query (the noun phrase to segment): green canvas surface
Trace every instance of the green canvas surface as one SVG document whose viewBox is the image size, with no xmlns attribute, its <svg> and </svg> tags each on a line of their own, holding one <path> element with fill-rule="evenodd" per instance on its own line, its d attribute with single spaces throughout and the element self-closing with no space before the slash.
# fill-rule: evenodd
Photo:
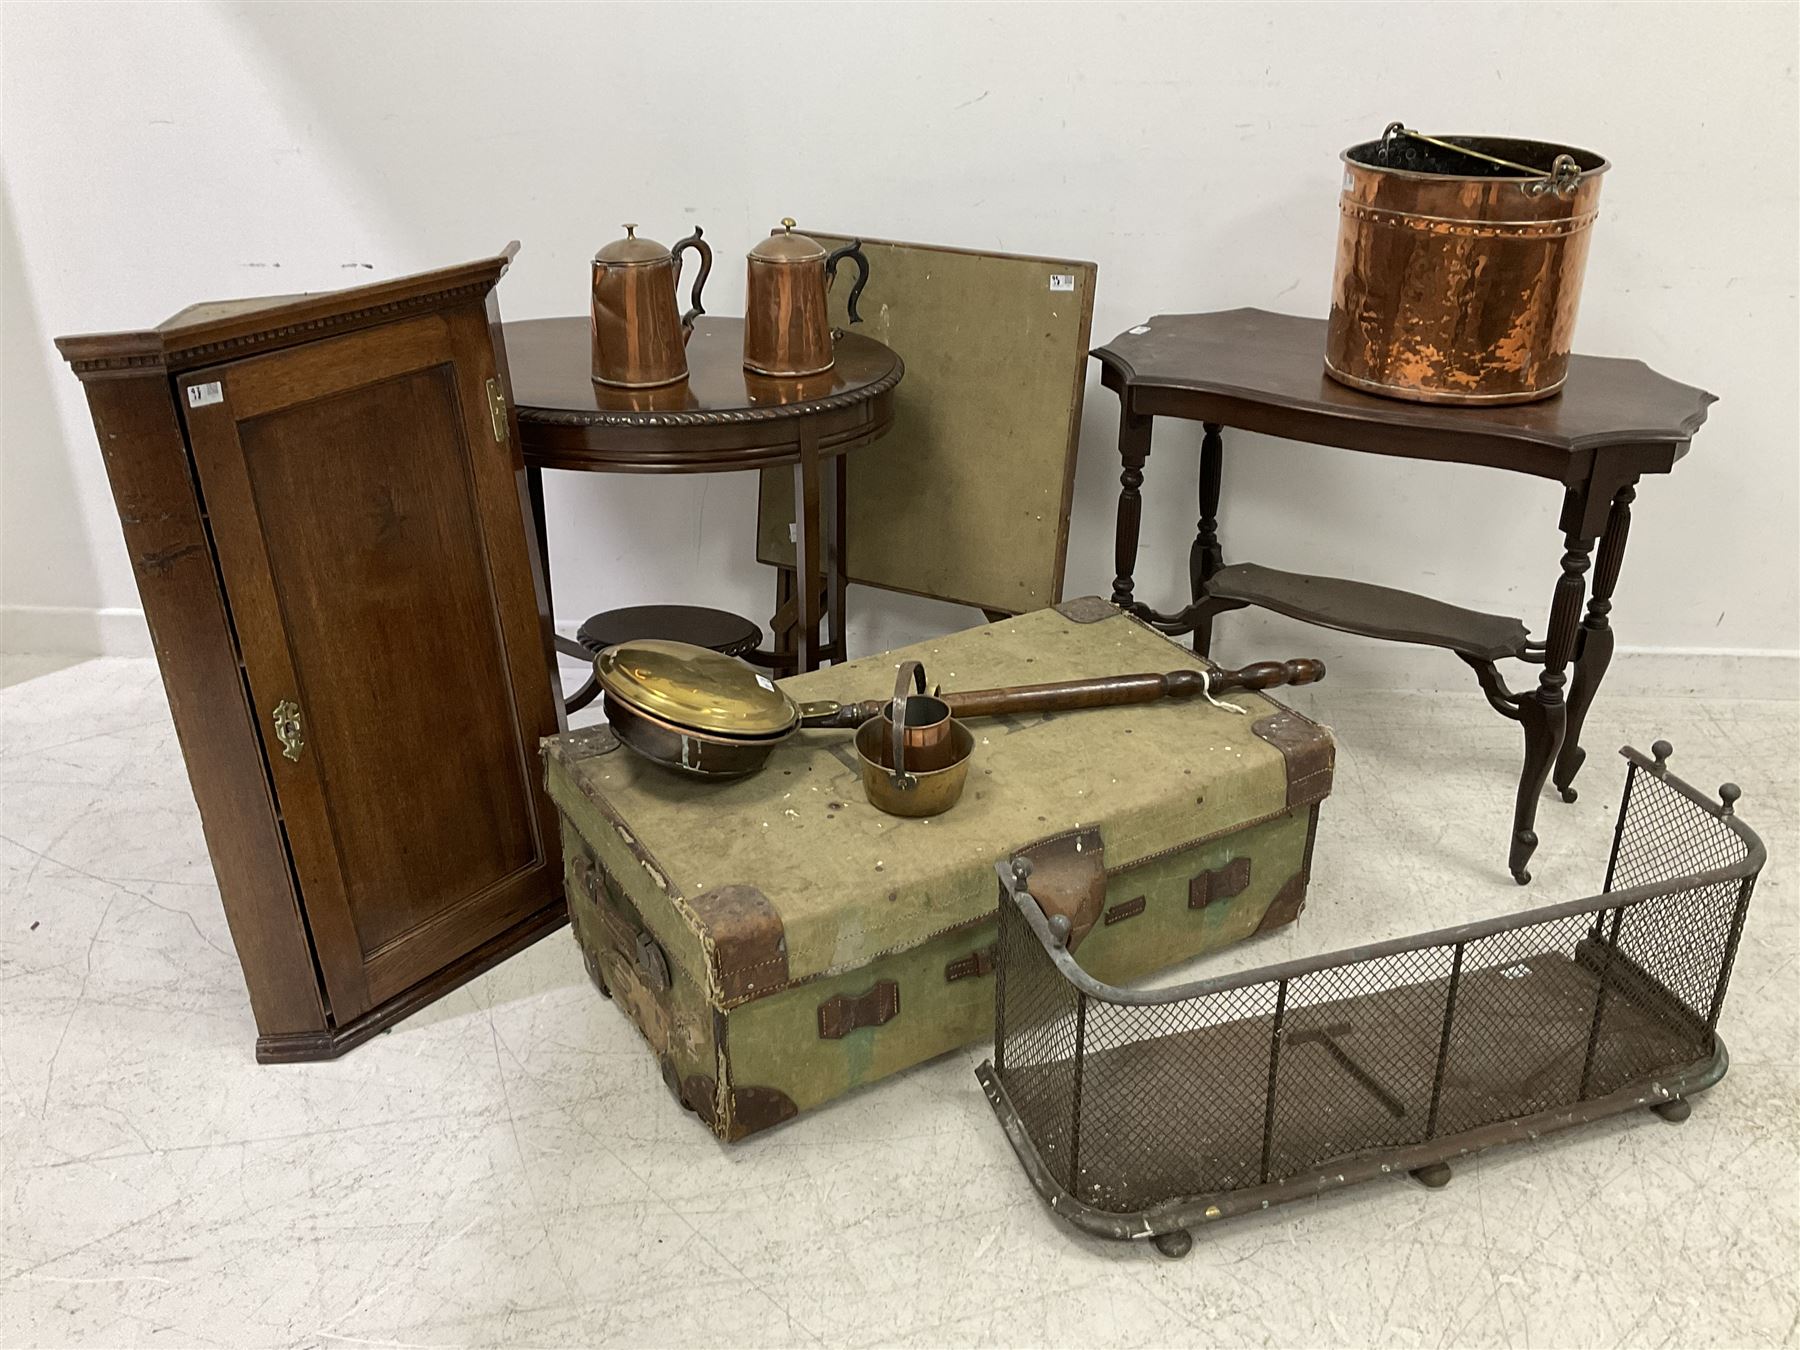
<svg viewBox="0 0 1800 1350">
<path fill-rule="evenodd" d="M 1224 700 L 1246 710 L 1241 715 L 1191 699 L 1034 717 L 974 720 L 975 758 L 962 801 L 942 817 L 912 821 L 883 814 L 863 798 L 850 732 L 803 731 L 778 747 L 761 773 L 734 783 L 698 782 L 643 760 L 602 732 L 580 731 L 546 742 L 547 783 L 561 809 L 627 891 L 668 956 L 701 979 L 711 979 L 704 934 L 685 901 L 727 884 L 755 887 L 774 905 L 783 925 L 790 982 L 852 969 L 986 918 L 995 906 L 994 862 L 1026 844 L 1088 825 L 1100 826 L 1108 874 L 1287 813 L 1287 773 L 1281 751 L 1252 733 L 1252 724 L 1280 707 L 1262 694 L 1236 694 Z M 1196 667 L 1194 655 L 1123 614 L 1083 623 L 1054 610 L 1042 610 L 781 682 L 794 699 L 871 699 L 891 695 L 897 662 L 918 658 L 932 682 L 952 690 Z M 1091 613 L 1097 601 L 1065 606 Z"/>
</svg>

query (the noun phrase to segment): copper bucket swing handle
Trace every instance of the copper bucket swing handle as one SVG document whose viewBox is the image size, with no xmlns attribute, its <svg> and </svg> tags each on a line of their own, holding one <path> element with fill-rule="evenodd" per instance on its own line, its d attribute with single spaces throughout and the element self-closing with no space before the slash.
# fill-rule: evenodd
<svg viewBox="0 0 1800 1350">
<path fill-rule="evenodd" d="M 914 684 L 919 695 L 926 694 L 926 680 L 922 663 L 916 660 L 907 660 L 898 665 L 895 692 L 890 707 L 893 764 L 888 780 L 897 790 L 908 791 L 916 786 L 917 778 L 905 768 L 905 733 L 909 683 Z"/>
<path fill-rule="evenodd" d="M 1534 195 L 1550 191 L 1561 197 L 1573 190 L 1583 170 L 1574 157 L 1565 153 L 1557 156 L 1548 170 L 1509 160 L 1419 132 L 1396 120 L 1385 128 L 1381 139 L 1384 147 L 1401 135 L 1447 151 L 1523 173 L 1541 181 L 1524 185 L 1526 191 Z"/>
</svg>

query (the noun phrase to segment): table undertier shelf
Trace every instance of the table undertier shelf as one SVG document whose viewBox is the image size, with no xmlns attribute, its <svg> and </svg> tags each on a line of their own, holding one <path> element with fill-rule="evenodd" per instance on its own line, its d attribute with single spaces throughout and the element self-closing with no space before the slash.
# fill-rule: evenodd
<svg viewBox="0 0 1800 1350">
<path fill-rule="evenodd" d="M 1410 592 L 1343 579 L 1286 572 L 1247 562 L 1222 568 L 1205 583 L 1208 597 L 1259 607 L 1325 627 L 1381 639 L 1439 647 L 1487 661 L 1526 656 L 1530 635 L 1520 619 L 1457 607 Z"/>
<path fill-rule="evenodd" d="M 1638 482 L 1644 475 L 1669 473 L 1705 419 L 1713 395 L 1665 378 L 1638 361 L 1571 355 L 1566 385 L 1556 397 L 1505 407 L 1430 405 L 1371 395 L 1340 385 L 1321 369 L 1328 321 L 1242 309 L 1215 313 L 1154 315 L 1095 351 L 1104 384 L 1119 396 L 1120 495 L 1115 525 L 1112 599 L 1172 636 L 1192 632 L 1199 652 L 1210 651 L 1215 617 L 1250 604 L 1345 632 L 1448 649 L 1470 665 L 1492 709 L 1522 727 L 1524 756 L 1514 808 L 1508 866 L 1516 881 L 1528 883 L 1539 799 L 1551 777 L 1567 802 L 1584 756 L 1579 739 L 1614 648 L 1609 619 Z M 1564 491 L 1556 532 L 1562 555 L 1541 640 L 1532 641 L 1518 620 L 1466 610 L 1400 591 L 1246 565 L 1224 568 L 1219 516 L 1227 429 L 1411 460 L 1480 466 L 1552 480 Z M 1188 560 L 1195 602 L 1170 617 L 1133 598 L 1146 472 L 1157 422 L 1166 418 L 1201 423 L 1197 529 Z M 1496 667 L 1503 657 L 1542 667 L 1534 686 L 1513 693 Z M 1435 503 L 1421 497 L 1410 506 L 1429 515 Z"/>
</svg>

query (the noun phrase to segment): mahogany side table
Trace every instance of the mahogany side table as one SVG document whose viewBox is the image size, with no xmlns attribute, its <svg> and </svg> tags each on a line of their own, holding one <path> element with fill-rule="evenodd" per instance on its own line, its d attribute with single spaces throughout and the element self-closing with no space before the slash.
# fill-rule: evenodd
<svg viewBox="0 0 1800 1350">
<path fill-rule="evenodd" d="M 593 384 L 588 317 L 584 316 L 510 322 L 503 326 L 532 508 L 548 591 L 548 554 L 542 479 L 544 469 L 639 473 L 700 473 L 793 466 L 799 514 L 796 544 L 800 574 L 811 579 L 783 603 L 772 621 L 777 651 L 759 654 L 763 665 L 804 671 L 844 658 L 844 454 L 881 438 L 893 422 L 893 392 L 905 371 L 900 356 L 880 342 L 853 332 L 840 337 L 832 369 L 804 379 L 776 379 L 747 372 L 742 365 L 742 319 L 701 317 L 687 348 L 689 378 L 653 389 L 625 390 Z M 586 648 L 558 637 L 557 650 L 580 659 L 592 658 Z"/>
<path fill-rule="evenodd" d="M 1563 392 L 1543 402 L 1501 407 L 1427 405 L 1387 399 L 1344 388 L 1323 375 L 1324 320 L 1243 310 L 1156 316 L 1095 350 L 1104 384 L 1120 396 L 1121 493 L 1117 512 L 1113 601 L 1174 636 L 1192 632 L 1196 651 L 1208 653 L 1214 615 L 1252 605 L 1346 632 L 1449 649 L 1470 665 L 1491 706 L 1523 728 L 1525 747 L 1509 852 L 1509 870 L 1520 884 L 1529 883 L 1538 800 L 1551 773 L 1565 802 L 1577 797 L 1573 783 L 1585 757 L 1579 734 L 1615 648 L 1609 617 L 1639 477 L 1670 471 L 1704 420 L 1713 395 L 1662 377 L 1637 360 L 1573 356 Z M 1519 619 L 1462 609 L 1402 590 L 1242 563 L 1226 566 L 1218 530 L 1225 427 L 1370 453 L 1490 467 L 1552 480 L 1563 488 L 1561 561 L 1544 638 L 1534 641 Z M 1163 614 L 1133 598 L 1144 471 L 1156 416 L 1200 420 L 1199 522 L 1189 558 L 1190 604 Z M 1495 664 L 1505 658 L 1541 667 L 1534 686 L 1512 692 Z M 1591 598 L 1583 580 L 1599 544 Z"/>
</svg>

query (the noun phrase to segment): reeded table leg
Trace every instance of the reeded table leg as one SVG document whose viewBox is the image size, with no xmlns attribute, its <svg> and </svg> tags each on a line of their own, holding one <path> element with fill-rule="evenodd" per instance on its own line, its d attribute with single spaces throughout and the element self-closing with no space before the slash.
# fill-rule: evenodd
<svg viewBox="0 0 1800 1350">
<path fill-rule="evenodd" d="M 1143 470 L 1151 445 L 1153 419 L 1135 416 L 1127 410 L 1122 410 L 1119 437 L 1119 452 L 1122 463 L 1121 486 L 1116 522 L 1115 549 L 1115 576 L 1111 602 L 1122 609 L 1130 610 L 1133 605 L 1133 580 L 1141 519 L 1141 501 L 1140 490 L 1143 480 Z"/>
<path fill-rule="evenodd" d="M 1189 563 L 1191 599 L 1198 608 L 1194 611 L 1193 647 L 1197 654 L 1209 655 L 1214 611 L 1199 606 L 1209 580 L 1223 565 L 1222 548 L 1218 533 L 1218 514 L 1222 483 L 1222 429 L 1220 423 L 1204 423 L 1199 476 L 1199 516 L 1195 541 L 1191 548 Z"/>
<path fill-rule="evenodd" d="M 1515 806 L 1514 829 L 1509 855 L 1509 868 L 1519 885 L 1530 881 L 1527 865 L 1539 841 L 1534 828 L 1539 799 L 1564 739 L 1568 714 L 1563 695 L 1567 667 L 1573 655 L 1593 541 L 1572 532 L 1566 535 L 1561 575 L 1556 585 L 1546 641 L 1545 662 L 1537 689 L 1518 699 L 1519 718 L 1525 734 L 1525 757 Z"/>
<path fill-rule="evenodd" d="M 1612 499 L 1605 531 L 1599 548 L 1592 591 L 1579 640 L 1574 674 L 1569 693 L 1566 734 L 1554 768 L 1554 782 L 1565 802 L 1573 802 L 1578 795 L 1572 783 L 1585 759 L 1585 750 L 1579 745 L 1585 718 L 1610 663 L 1614 648 L 1614 636 L 1609 620 L 1613 593 L 1620 573 L 1636 486 L 1629 484 L 1621 488 Z"/>
</svg>

